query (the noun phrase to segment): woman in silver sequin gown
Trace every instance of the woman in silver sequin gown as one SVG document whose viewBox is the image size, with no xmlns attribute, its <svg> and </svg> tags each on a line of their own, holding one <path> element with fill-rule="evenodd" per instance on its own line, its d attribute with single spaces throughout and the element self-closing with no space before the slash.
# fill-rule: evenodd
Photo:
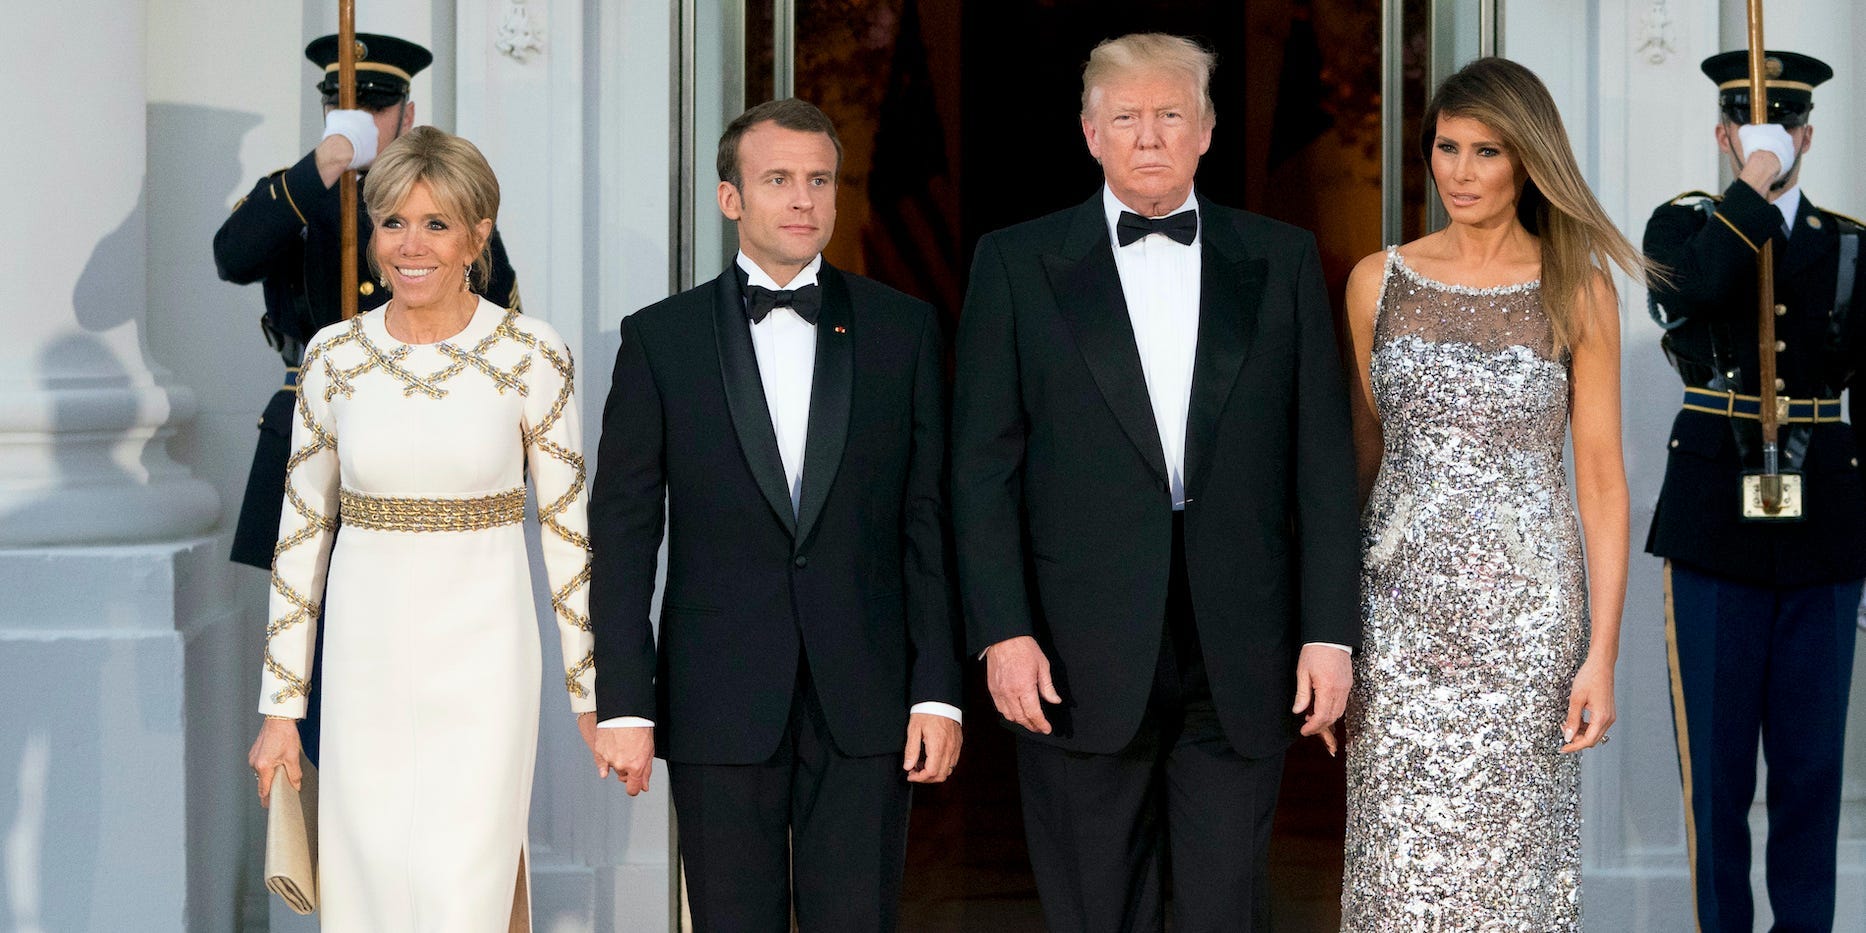
<svg viewBox="0 0 1866 933">
<path fill-rule="evenodd" d="M 1580 929 L 1579 751 L 1601 742 L 1613 720 L 1613 668 L 1628 552 L 1626 490 L 1619 438 L 1617 299 L 1596 257 L 1605 254 L 1638 275 L 1642 263 L 1581 183 L 1552 102 L 1534 75 L 1502 59 L 1482 59 L 1447 80 L 1427 113 L 1425 147 L 1435 182 L 1452 221 L 1447 229 L 1363 260 L 1348 283 L 1348 309 L 1357 357 L 1356 436 L 1364 490 L 1363 637 L 1348 717 L 1348 818 L 1343 931 L 1571 931 Z M 1572 412 L 1578 499 L 1569 490 L 1562 460 Z M 1569 207 L 1568 221 L 1551 224 L 1552 201 Z"/>
</svg>

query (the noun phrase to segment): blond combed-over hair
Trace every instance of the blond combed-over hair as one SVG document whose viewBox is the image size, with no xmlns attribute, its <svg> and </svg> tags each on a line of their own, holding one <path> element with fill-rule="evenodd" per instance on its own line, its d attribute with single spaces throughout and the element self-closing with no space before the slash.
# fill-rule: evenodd
<svg viewBox="0 0 1866 933">
<path fill-rule="evenodd" d="M 1211 75 L 1216 62 L 1215 54 L 1192 39 L 1164 33 L 1132 33 L 1116 38 L 1104 40 L 1094 47 L 1083 70 L 1082 115 L 1086 117 L 1092 108 L 1095 91 L 1112 79 L 1133 74 L 1164 71 L 1184 76 L 1197 90 L 1202 124 L 1209 127 L 1215 123 L 1216 115 L 1210 92 Z"/>
<path fill-rule="evenodd" d="M 425 182 L 445 218 L 473 236 L 474 227 L 481 219 L 496 220 L 501 197 L 498 179 L 480 150 L 470 141 L 431 126 L 417 126 L 386 146 L 367 172 L 363 197 L 371 223 L 379 225 L 403 205 L 416 183 Z M 481 245 L 470 272 L 475 291 L 485 288 L 491 277 L 490 235 Z M 371 249 L 368 259 L 373 273 L 381 275 Z"/>
</svg>

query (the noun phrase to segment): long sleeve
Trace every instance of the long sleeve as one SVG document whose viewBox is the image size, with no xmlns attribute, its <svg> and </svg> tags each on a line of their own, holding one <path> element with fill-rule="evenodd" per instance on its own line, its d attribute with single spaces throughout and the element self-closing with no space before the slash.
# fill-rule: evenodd
<svg viewBox="0 0 1866 933">
<path fill-rule="evenodd" d="M 217 270 L 222 280 L 246 285 L 274 274 L 281 256 L 293 255 L 303 241 L 303 233 L 313 214 L 320 214 L 323 203 L 336 197 L 324 188 L 312 152 L 292 166 L 263 177 L 235 207 L 214 236 L 213 249 Z"/>
<path fill-rule="evenodd" d="M 913 711 L 931 711 L 956 719 L 957 707 L 964 701 L 960 627 L 954 609 L 950 523 L 946 500 L 947 445 L 946 440 L 947 405 L 941 357 L 942 342 L 937 315 L 926 307 L 913 389 L 912 451 L 903 510 L 904 577 L 910 637 L 913 647 L 910 698 L 915 704 Z M 944 704 L 950 711 L 923 708 L 926 703 Z"/>
<path fill-rule="evenodd" d="M 590 506 L 594 564 L 591 598 L 597 669 L 598 716 L 603 720 L 625 717 L 653 718 L 656 714 L 656 648 L 650 613 L 665 522 L 666 472 L 664 461 L 662 400 L 636 322 L 632 317 L 623 319 L 611 390 L 606 402 Z"/>
<path fill-rule="evenodd" d="M 1034 633 L 1030 597 L 1024 575 L 1022 487 L 1026 439 L 1018 365 L 1012 290 L 1008 271 L 995 239 L 989 235 L 979 242 L 958 333 L 952 439 L 952 504 L 958 566 L 967 635 L 967 654 L 973 656 L 998 641 Z"/>
<path fill-rule="evenodd" d="M 1333 316 L 1314 239 L 1307 237 L 1296 273 L 1297 382 L 1293 470 L 1295 521 L 1299 549 L 1300 623 L 1302 641 L 1353 649 L 1361 645 L 1359 520 L 1351 427 Z"/>
<path fill-rule="evenodd" d="M 340 478 L 336 430 L 325 388 L 330 384 L 324 352 L 327 342 L 319 341 L 306 351 L 298 395 L 278 541 L 274 551 L 269 618 L 263 666 L 260 713 L 300 719 L 305 715 L 310 674 L 331 546 L 338 519 L 338 493 Z"/>
<path fill-rule="evenodd" d="M 1725 316 L 1734 308 L 1746 307 L 1730 299 L 1734 294 L 1753 293 L 1757 250 L 1771 238 L 1780 239 L 1781 212 L 1741 180 L 1732 183 L 1708 220 L 1694 207 L 1670 203 L 1657 209 L 1647 224 L 1643 246 L 1648 255 L 1667 269 L 1668 279 L 1653 282 L 1653 298 L 1668 309 L 1670 318 Z"/>
<path fill-rule="evenodd" d="M 523 434 L 529 473 L 536 493 L 542 551 L 565 667 L 565 684 L 573 711 L 581 713 L 595 710 L 593 641 L 588 606 L 591 565 L 588 532 L 586 475 L 574 386 L 574 361 L 560 337 L 547 327 L 539 327 L 524 414 Z"/>
</svg>

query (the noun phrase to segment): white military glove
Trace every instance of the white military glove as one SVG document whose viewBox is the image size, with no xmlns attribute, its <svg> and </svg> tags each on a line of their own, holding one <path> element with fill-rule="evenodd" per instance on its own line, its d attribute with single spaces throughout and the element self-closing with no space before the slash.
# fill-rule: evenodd
<svg viewBox="0 0 1866 933">
<path fill-rule="evenodd" d="M 324 138 L 340 135 L 348 139 L 353 147 L 353 154 L 349 168 L 358 170 L 368 167 L 377 155 L 378 131 L 373 114 L 362 110 L 349 110 L 335 109 L 326 114 Z"/>
<path fill-rule="evenodd" d="M 1738 128 L 1739 143 L 1743 151 L 1743 158 L 1745 163 L 1753 152 L 1766 151 L 1776 155 L 1781 165 L 1774 181 L 1779 181 L 1794 167 L 1796 155 L 1795 145 L 1787 130 L 1778 123 L 1744 125 Z"/>
</svg>

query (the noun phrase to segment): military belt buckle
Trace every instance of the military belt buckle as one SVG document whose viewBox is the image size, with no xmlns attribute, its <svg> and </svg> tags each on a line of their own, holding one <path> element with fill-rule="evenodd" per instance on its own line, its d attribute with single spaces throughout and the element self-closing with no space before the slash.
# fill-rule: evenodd
<svg viewBox="0 0 1866 933">
<path fill-rule="evenodd" d="M 1761 471 L 1746 471 L 1741 478 L 1741 517 L 1743 521 L 1758 522 L 1789 522 L 1804 520 L 1803 477 L 1799 472 L 1782 471 L 1776 475 L 1781 485 L 1779 502 L 1773 511 L 1767 507 L 1762 496 L 1764 476 Z"/>
</svg>

